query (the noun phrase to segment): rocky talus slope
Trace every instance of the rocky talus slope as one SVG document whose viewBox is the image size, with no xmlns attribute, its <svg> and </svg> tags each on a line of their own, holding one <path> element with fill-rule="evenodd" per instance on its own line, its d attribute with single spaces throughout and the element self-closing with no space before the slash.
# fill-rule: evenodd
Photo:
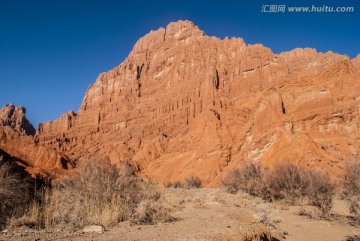
<svg viewBox="0 0 360 241">
<path fill-rule="evenodd" d="M 70 111 L 56 120 L 41 124 L 35 135 L 34 147 L 51 149 L 70 162 L 108 158 L 114 163 L 125 161 L 132 163 L 139 174 L 160 182 L 181 180 L 192 174 L 198 175 L 206 186 L 217 185 L 226 174 L 241 163 L 248 160 L 260 162 L 269 167 L 280 162 L 292 162 L 298 165 L 320 168 L 334 175 L 341 173 L 345 159 L 359 155 L 360 65 L 360 56 L 352 60 L 347 56 L 331 52 L 321 53 L 309 48 L 294 50 L 277 54 L 260 44 L 248 45 L 240 38 L 221 39 L 208 36 L 190 21 L 178 21 L 150 33 L 139 39 L 124 62 L 106 73 L 101 73 L 95 82 L 88 89 L 77 113 Z M 46 163 L 44 167 L 61 164 L 60 157 L 54 154 L 54 161 Z M 19 133 L 13 132 L 17 139 L 25 138 Z"/>
</svg>

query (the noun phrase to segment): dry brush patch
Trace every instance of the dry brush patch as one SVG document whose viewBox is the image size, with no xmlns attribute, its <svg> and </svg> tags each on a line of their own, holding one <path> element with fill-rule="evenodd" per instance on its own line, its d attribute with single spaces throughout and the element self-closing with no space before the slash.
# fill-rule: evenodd
<svg viewBox="0 0 360 241">
<path fill-rule="evenodd" d="M 314 206 L 318 208 L 320 212 L 320 216 L 327 218 L 329 214 L 333 204 L 333 199 L 336 193 L 336 184 L 331 180 L 329 176 L 322 172 L 317 170 L 305 172 L 305 178 L 309 180 L 309 185 L 306 189 L 304 196 L 308 198 L 309 204 Z"/>
<path fill-rule="evenodd" d="M 151 224 L 162 223 L 171 221 L 175 220 L 171 217 L 170 212 L 171 214 L 170 208 L 167 207 L 162 203 L 155 200 L 147 199 L 142 201 L 141 201 L 135 210 L 135 214 L 133 215 L 132 222 L 138 224 Z"/>
<path fill-rule="evenodd" d="M 38 228 L 51 229 L 61 227 L 66 227 L 79 228 L 89 225 L 98 224 L 106 227 L 110 227 L 122 221 L 131 220 L 135 222 L 144 216 L 151 216 L 151 219 L 142 219 L 140 223 L 152 223 L 168 221 L 171 218 L 165 219 L 166 214 L 170 218 L 170 210 L 162 207 L 161 191 L 155 185 L 147 182 L 133 175 L 126 175 L 120 174 L 117 168 L 108 161 L 99 161 L 97 162 L 87 162 L 79 165 L 74 175 L 57 183 L 53 183 L 52 187 L 44 188 L 40 195 L 41 199 L 35 200 L 26 217 L 25 218 L 35 223 Z M 140 207 L 145 202 L 153 204 L 152 208 L 141 209 L 141 216 L 139 213 Z"/>
<path fill-rule="evenodd" d="M 360 236 L 358 235 L 355 235 L 351 236 L 347 236 L 345 241 L 360 241 Z"/>
<path fill-rule="evenodd" d="M 202 183 L 201 179 L 197 176 L 192 174 L 187 177 L 185 181 L 185 185 L 188 189 L 193 188 L 200 188 L 202 187 Z"/>
<path fill-rule="evenodd" d="M 285 164 L 280 164 L 274 167 L 272 171 L 268 172 L 266 178 L 268 182 L 269 186 L 269 191 L 271 195 L 274 199 L 286 199 L 292 203 L 296 203 L 300 199 L 306 194 L 306 189 L 309 184 L 309 179 L 305 177 L 305 172 L 299 167 L 289 163 L 283 163 Z"/>
<path fill-rule="evenodd" d="M 31 195 L 31 179 L 28 177 L 21 174 L 15 164 L 6 163 L 0 160 L 0 229 L 4 227 L 10 217 L 14 216 L 18 216 L 22 214 L 25 210 L 25 205 L 29 202 Z"/>
<path fill-rule="evenodd" d="M 191 174 L 187 176 L 184 183 L 183 183 L 178 180 L 177 180 L 174 182 L 173 183 L 171 182 L 166 183 L 165 187 L 181 188 L 185 188 L 189 189 L 196 188 L 202 188 L 202 183 L 201 179 L 197 176 L 193 174 Z"/>
<path fill-rule="evenodd" d="M 228 176 L 224 179 L 222 183 L 226 190 L 230 193 L 237 193 L 240 189 L 252 195 L 257 196 L 263 196 L 265 184 L 264 182 L 263 171 L 260 165 L 253 163 L 249 162 L 244 164 L 241 168 L 237 168 L 230 172 Z"/>
<path fill-rule="evenodd" d="M 272 170 L 264 169 L 258 164 L 254 163 L 245 163 L 242 167 L 234 170 L 223 180 L 223 184 L 226 190 L 231 193 L 235 193 L 241 190 L 246 192 L 254 196 L 258 196 L 268 200 L 284 200 L 291 204 L 297 204 L 306 201 L 308 205 L 312 205 L 318 208 L 320 216 L 326 218 L 332 206 L 332 201 L 335 194 L 335 185 L 328 176 L 320 171 L 301 168 L 290 163 L 285 163 L 275 166 Z"/>
<path fill-rule="evenodd" d="M 239 240 L 244 241 L 278 241 L 282 240 L 282 239 L 279 234 L 272 234 L 266 226 L 258 223 L 254 223 L 243 235 L 243 237 Z"/>
<path fill-rule="evenodd" d="M 360 223 L 360 161 L 351 160 L 346 163 L 345 173 L 343 183 L 344 181 L 344 195 L 349 205 L 349 208 L 350 212 L 353 216 L 353 217 L 355 224 L 359 225 Z"/>
<path fill-rule="evenodd" d="M 312 170 L 299 167 L 289 163 L 285 163 L 274 167 L 273 171 L 270 172 L 267 178 L 269 185 L 269 191 L 272 197 L 276 199 L 284 199 L 288 201 L 292 204 L 298 204 L 305 201 L 308 205 L 312 205 L 318 208 L 320 212 L 319 215 L 322 217 L 326 217 L 329 213 L 335 193 L 335 183 L 331 181 L 329 176 L 318 170 Z"/>
</svg>

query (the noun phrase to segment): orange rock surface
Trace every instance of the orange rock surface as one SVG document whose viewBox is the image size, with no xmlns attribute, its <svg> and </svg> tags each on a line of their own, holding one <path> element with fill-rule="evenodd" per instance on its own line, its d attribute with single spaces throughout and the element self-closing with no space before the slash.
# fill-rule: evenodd
<svg viewBox="0 0 360 241">
<path fill-rule="evenodd" d="M 72 167 L 72 164 L 64 158 L 54 149 L 48 146 L 44 146 L 35 142 L 34 138 L 31 134 L 35 134 L 35 130 L 25 116 L 26 110 L 23 106 L 16 107 L 11 104 L 7 104 L 0 111 L 0 152 L 1 150 L 22 161 L 18 163 L 18 164 L 23 166 L 30 174 L 41 174 L 44 176 L 52 176 L 64 173 L 64 170 Z"/>
<path fill-rule="evenodd" d="M 208 36 L 190 21 L 178 21 L 150 33 L 138 40 L 128 57 L 117 67 L 105 73 L 101 73 L 95 82 L 88 88 L 78 113 L 71 111 L 54 120 L 40 125 L 34 139 L 40 145 L 54 149 L 71 162 L 109 158 L 114 164 L 123 161 L 131 162 L 139 174 L 160 182 L 182 180 L 191 174 L 198 175 L 206 186 L 218 185 L 224 176 L 235 167 L 248 160 L 260 162 L 269 167 L 280 162 L 293 162 L 299 165 L 320 168 L 335 175 L 341 173 L 344 160 L 359 154 L 360 68 L 360 57 L 350 60 L 348 56 L 329 52 L 320 54 L 314 49 L 296 49 L 276 55 L 268 48 L 260 44 L 248 45 L 240 38 L 222 39 Z"/>
</svg>

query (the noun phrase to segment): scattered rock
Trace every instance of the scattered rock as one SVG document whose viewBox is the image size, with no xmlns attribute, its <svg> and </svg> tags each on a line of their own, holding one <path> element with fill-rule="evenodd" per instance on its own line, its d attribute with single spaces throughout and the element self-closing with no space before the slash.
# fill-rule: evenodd
<svg viewBox="0 0 360 241">
<path fill-rule="evenodd" d="M 97 225 L 92 225 L 84 227 L 82 231 L 85 233 L 97 233 L 101 234 L 105 232 L 105 230 L 103 226 Z"/>
</svg>

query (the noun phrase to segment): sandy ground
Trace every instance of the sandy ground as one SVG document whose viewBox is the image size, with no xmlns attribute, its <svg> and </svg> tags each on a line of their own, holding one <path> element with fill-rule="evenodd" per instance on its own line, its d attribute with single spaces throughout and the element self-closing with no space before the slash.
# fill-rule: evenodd
<svg viewBox="0 0 360 241">
<path fill-rule="evenodd" d="M 166 203 L 173 207 L 175 222 L 152 225 L 134 225 L 129 222 L 123 222 L 101 234 L 88 234 L 90 233 L 60 231 L 56 232 L 35 231 L 24 227 L 0 234 L 0 240 L 38 240 L 75 240 L 79 241 L 90 240 L 101 240 L 105 241 L 118 240 L 157 240 L 161 241 L 166 240 L 190 240 L 241 240 L 245 235 L 262 231 L 269 231 L 277 240 L 304 241 L 317 241 L 321 240 L 330 241 L 346 240 L 346 236 L 360 235 L 360 228 L 351 225 L 349 220 L 346 203 L 340 199 L 335 200 L 333 209 L 334 217 L 332 221 L 314 219 L 299 215 L 300 206 L 289 206 L 282 203 L 268 203 L 260 199 L 241 193 L 234 195 L 215 189 L 190 189 L 192 190 L 167 188 L 164 192 Z"/>
</svg>

